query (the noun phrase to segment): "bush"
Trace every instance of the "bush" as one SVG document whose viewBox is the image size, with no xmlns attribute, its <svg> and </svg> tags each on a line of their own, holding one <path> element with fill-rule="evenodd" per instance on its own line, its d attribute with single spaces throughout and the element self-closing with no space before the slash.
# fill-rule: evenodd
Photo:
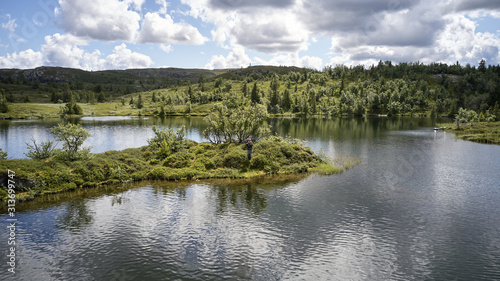
<svg viewBox="0 0 500 281">
<path fill-rule="evenodd" d="M 183 125 L 175 134 L 172 129 L 160 130 L 155 126 L 152 127 L 155 136 L 148 140 L 148 148 L 154 153 L 158 153 L 158 158 L 163 159 L 167 157 L 173 153 L 180 151 L 185 148 L 189 146 L 189 142 L 185 137 L 186 130 Z"/>
<path fill-rule="evenodd" d="M 230 149 L 224 156 L 222 160 L 222 162 L 223 166 L 229 168 L 241 169 L 246 165 L 244 164 L 248 163 L 246 152 L 239 147 L 235 147 L 234 149 Z"/>
<path fill-rule="evenodd" d="M 3 159 L 7 159 L 8 153 L 3 151 L 1 147 L 0 150 L 0 160 Z"/>
<path fill-rule="evenodd" d="M 203 166 L 205 170 L 210 170 L 214 168 L 217 163 L 217 159 L 214 157 L 216 152 L 212 151 L 214 153 L 208 153 L 208 152 L 202 155 L 198 156 L 195 160 L 193 164 L 194 167 L 199 167 Z"/>
<path fill-rule="evenodd" d="M 186 152 L 182 151 L 171 155 L 165 159 L 164 164 L 164 166 L 174 168 L 181 168 L 191 166 L 191 163 L 194 158 L 193 154 Z"/>
<path fill-rule="evenodd" d="M 51 157 L 55 155 L 56 152 L 55 147 L 52 142 L 43 142 L 39 145 L 37 145 L 36 141 L 32 138 L 33 145 L 26 143 L 28 151 L 30 152 L 24 154 L 31 159 L 46 159 Z"/>
</svg>

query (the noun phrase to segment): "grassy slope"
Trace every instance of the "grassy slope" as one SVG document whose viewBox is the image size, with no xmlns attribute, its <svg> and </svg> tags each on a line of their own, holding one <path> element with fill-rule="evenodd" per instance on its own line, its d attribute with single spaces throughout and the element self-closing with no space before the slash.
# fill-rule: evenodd
<svg viewBox="0 0 500 281">
<path fill-rule="evenodd" d="M 38 195 L 48 194 L 83 188 L 134 181 L 147 180 L 186 180 L 216 178 L 251 178 L 270 174 L 295 175 L 309 172 L 326 173 L 337 173 L 355 162 L 330 164 L 322 160 L 308 148 L 295 144 L 288 144 L 282 141 L 265 140 L 255 143 L 252 160 L 248 162 L 244 145 L 232 144 L 224 144 L 218 145 L 192 142 L 188 147 L 181 151 L 173 154 L 164 159 L 160 159 L 145 147 L 126 149 L 122 151 L 110 151 L 93 155 L 92 159 L 85 161 L 63 161 L 52 158 L 45 160 L 17 159 L 7 160 L 0 160 L 0 176 L 1 182 L 6 182 L 7 168 L 15 172 L 17 195 L 19 199 L 28 199 Z M 0 197 L 6 197 L 5 185 L 0 191 Z"/>
</svg>

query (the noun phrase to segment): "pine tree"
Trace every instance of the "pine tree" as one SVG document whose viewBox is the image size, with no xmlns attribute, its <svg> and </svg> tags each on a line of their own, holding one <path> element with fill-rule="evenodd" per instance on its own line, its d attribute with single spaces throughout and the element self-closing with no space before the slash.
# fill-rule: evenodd
<svg viewBox="0 0 500 281">
<path fill-rule="evenodd" d="M 259 93 L 258 92 L 257 82 L 254 82 L 254 83 L 251 94 L 251 99 L 252 103 L 259 103 L 261 102 Z"/>
<path fill-rule="evenodd" d="M 143 95 L 139 94 L 136 104 L 136 107 L 139 109 L 143 108 L 142 96 Z"/>
<path fill-rule="evenodd" d="M 285 111 L 286 111 L 290 110 L 291 104 L 290 93 L 288 89 L 285 89 L 284 93 L 283 98 L 282 106 Z"/>
</svg>

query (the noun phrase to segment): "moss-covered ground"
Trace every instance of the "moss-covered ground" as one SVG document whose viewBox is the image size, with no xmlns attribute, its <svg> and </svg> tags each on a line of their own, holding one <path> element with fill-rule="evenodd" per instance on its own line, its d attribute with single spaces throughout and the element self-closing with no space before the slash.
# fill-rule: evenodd
<svg viewBox="0 0 500 281">
<path fill-rule="evenodd" d="M 17 159 L 0 160 L 0 182 L 4 185 L 0 190 L 0 198 L 6 198 L 7 170 L 15 171 L 16 196 L 20 200 L 26 200 L 40 195 L 56 193 L 84 188 L 104 186 L 146 180 L 164 180 L 169 181 L 211 179 L 250 179 L 268 175 L 290 176 L 312 172 L 323 174 L 337 173 L 350 166 L 357 163 L 357 160 L 339 161 L 331 163 L 322 159 L 307 147 L 297 144 L 290 144 L 283 141 L 269 140 L 263 140 L 255 143 L 251 160 L 247 160 L 247 152 L 243 144 L 222 144 L 200 143 L 189 141 L 185 148 L 162 159 L 146 147 L 131 148 L 120 151 L 108 151 L 104 153 L 94 154 L 89 160 L 65 161 L 54 157 L 45 160 Z"/>
</svg>

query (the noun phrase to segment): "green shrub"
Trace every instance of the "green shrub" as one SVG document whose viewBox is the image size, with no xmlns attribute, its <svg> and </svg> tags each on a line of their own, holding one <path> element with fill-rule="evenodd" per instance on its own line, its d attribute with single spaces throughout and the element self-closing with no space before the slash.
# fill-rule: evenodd
<svg viewBox="0 0 500 281">
<path fill-rule="evenodd" d="M 282 173 L 287 174 L 294 174 L 305 173 L 308 171 L 309 167 L 309 165 L 308 164 L 300 163 L 294 163 L 294 164 L 287 166 L 283 167 L 283 168 L 281 171 Z"/>
<path fill-rule="evenodd" d="M 203 165 L 206 170 L 210 170 L 214 168 L 217 163 L 217 159 L 214 157 L 213 156 L 215 155 L 215 151 L 214 153 L 206 153 L 196 158 L 193 164 L 194 167 L 198 166 Z M 212 157 L 209 156 L 212 155 Z"/>
<path fill-rule="evenodd" d="M 222 165 L 227 168 L 242 169 L 248 162 L 246 153 L 241 149 L 239 148 L 235 148 L 237 149 L 232 149 L 227 152 L 224 156 L 222 160 Z"/>
<path fill-rule="evenodd" d="M 166 158 L 164 162 L 164 166 L 174 168 L 181 168 L 191 166 L 191 163 L 194 158 L 194 155 L 186 151 L 182 151 L 173 154 Z"/>
<path fill-rule="evenodd" d="M 3 159 L 7 159 L 8 153 L 3 151 L 0 147 L 0 160 Z"/>
<path fill-rule="evenodd" d="M 213 178 L 236 178 L 240 176 L 238 170 L 230 168 L 218 168 L 214 170 L 208 175 Z"/>
<path fill-rule="evenodd" d="M 264 154 L 260 154 L 252 157 L 252 158 L 250 161 L 250 167 L 251 169 L 264 170 L 265 167 L 271 164 L 271 162 L 269 158 L 265 155 Z"/>
</svg>

